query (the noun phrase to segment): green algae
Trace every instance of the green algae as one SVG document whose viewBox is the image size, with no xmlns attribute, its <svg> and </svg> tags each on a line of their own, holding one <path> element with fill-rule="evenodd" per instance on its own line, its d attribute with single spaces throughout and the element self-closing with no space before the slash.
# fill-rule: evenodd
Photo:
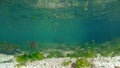
<svg viewBox="0 0 120 68">
<path fill-rule="evenodd" d="M 51 57 L 57 58 L 64 57 L 64 55 L 61 51 L 55 50 L 57 51 L 51 51 L 47 57 L 48 58 L 53 58 Z"/>
<path fill-rule="evenodd" d="M 36 52 L 31 54 L 27 54 L 17 55 L 16 57 L 16 61 L 19 63 L 25 63 L 29 61 L 42 60 L 44 58 L 43 54 L 39 52 Z"/>
<path fill-rule="evenodd" d="M 76 61 L 76 68 L 78 68 L 89 67 L 90 65 L 90 64 L 86 59 L 82 58 L 78 59 Z"/>
<path fill-rule="evenodd" d="M 61 65 L 66 66 L 67 66 L 71 63 L 73 62 L 70 60 L 66 61 L 63 61 L 61 64 Z"/>
</svg>

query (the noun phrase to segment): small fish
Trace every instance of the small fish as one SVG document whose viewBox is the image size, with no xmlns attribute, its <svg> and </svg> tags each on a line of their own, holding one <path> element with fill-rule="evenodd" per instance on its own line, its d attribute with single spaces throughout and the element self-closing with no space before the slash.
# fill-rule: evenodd
<svg viewBox="0 0 120 68">
<path fill-rule="evenodd" d="M 36 42 L 31 42 L 30 45 L 31 49 L 32 48 L 36 47 Z"/>
</svg>

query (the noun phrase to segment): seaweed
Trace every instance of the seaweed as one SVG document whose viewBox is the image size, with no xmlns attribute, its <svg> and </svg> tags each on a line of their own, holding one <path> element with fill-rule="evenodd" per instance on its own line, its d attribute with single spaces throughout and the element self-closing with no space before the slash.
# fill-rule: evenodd
<svg viewBox="0 0 120 68">
<path fill-rule="evenodd" d="M 87 44 L 92 47 L 83 47 L 85 48 L 78 47 L 74 49 L 73 53 L 69 54 L 66 54 L 66 57 L 70 57 L 73 58 L 71 57 L 76 58 L 83 57 L 88 58 L 92 58 L 96 56 L 97 52 L 94 46 L 96 44 L 93 43 L 91 44 Z"/>
<path fill-rule="evenodd" d="M 42 53 L 36 52 L 31 55 L 37 60 L 42 60 L 44 57 Z"/>
<path fill-rule="evenodd" d="M 24 55 L 20 55 L 16 56 L 16 61 L 20 63 L 26 63 L 28 61 L 27 57 L 28 59 L 28 55 L 26 54 L 22 54 Z"/>
<path fill-rule="evenodd" d="M 63 66 L 67 66 L 71 63 L 73 62 L 70 60 L 67 61 L 63 61 L 62 64 Z"/>
<path fill-rule="evenodd" d="M 29 61 L 41 60 L 45 58 L 44 57 L 42 53 L 38 52 L 35 52 L 31 54 L 27 54 L 17 55 L 16 57 L 16 61 L 19 63 L 25 63 Z"/>
<path fill-rule="evenodd" d="M 76 61 L 76 68 L 89 67 L 90 65 L 90 64 L 86 59 L 82 58 L 78 59 Z"/>
<path fill-rule="evenodd" d="M 51 51 L 47 57 L 48 58 L 52 58 L 53 57 L 57 58 L 64 57 L 64 55 L 61 51 L 55 50 L 57 51 Z"/>
<path fill-rule="evenodd" d="M 60 44 L 62 45 L 58 45 L 56 48 L 56 49 L 63 50 L 69 50 L 69 47 L 65 44 Z"/>
<path fill-rule="evenodd" d="M 75 58 L 80 57 L 80 54 L 75 52 L 74 53 L 68 54 L 66 54 L 66 58 L 67 57 Z"/>
<path fill-rule="evenodd" d="M 18 45 L 6 42 L 0 42 L 0 53 L 7 54 L 12 54 L 21 53 L 17 50 L 19 49 Z"/>
</svg>

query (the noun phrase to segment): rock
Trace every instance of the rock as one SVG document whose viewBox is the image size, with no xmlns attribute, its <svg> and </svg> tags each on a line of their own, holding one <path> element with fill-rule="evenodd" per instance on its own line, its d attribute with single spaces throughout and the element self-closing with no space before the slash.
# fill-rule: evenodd
<svg viewBox="0 0 120 68">
<path fill-rule="evenodd" d="M 113 66 L 116 68 L 120 68 L 120 66 Z"/>
<path fill-rule="evenodd" d="M 71 66 L 71 68 L 76 68 L 76 63 L 72 63 Z"/>
</svg>

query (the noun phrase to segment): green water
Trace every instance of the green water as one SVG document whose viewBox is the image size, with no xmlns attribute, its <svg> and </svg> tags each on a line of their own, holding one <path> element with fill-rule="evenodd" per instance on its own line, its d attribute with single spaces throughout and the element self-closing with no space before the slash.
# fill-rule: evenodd
<svg viewBox="0 0 120 68">
<path fill-rule="evenodd" d="M 31 1 L 33 0 L 27 1 L 28 0 L 24 1 L 23 0 L 19 1 L 11 0 L 13 1 L 5 0 L 1 0 L 0 3 L 0 42 L 7 43 L 16 44 L 21 47 L 28 48 L 32 41 L 33 42 L 34 42 L 41 47 L 47 47 L 48 44 L 51 48 L 53 47 L 60 44 L 67 44 L 68 46 L 73 44 L 76 45 L 84 44 L 85 42 L 89 42 L 91 43 L 94 39 L 97 44 L 105 43 L 103 42 L 108 41 L 109 41 L 120 38 L 120 13 L 119 15 L 120 10 L 119 5 L 120 7 L 120 1 L 118 0 L 109 0 L 105 1 L 103 0 L 96 2 L 98 1 L 90 0 L 92 1 L 86 0 L 74 0 L 77 2 L 73 2 L 70 0 L 69 1 L 68 3 L 73 5 L 67 7 L 64 5 L 65 7 L 54 7 L 47 6 L 47 7 L 43 5 L 42 6 L 38 4 L 38 6 L 37 7 L 33 6 L 29 6 L 29 5 L 33 5 L 37 3 L 38 1 L 39 0 Z M 55 1 L 50 0 L 51 2 L 49 3 L 65 3 L 66 5 L 66 1 L 61 0 Z M 76 6 L 74 6 L 74 4 L 81 3 Z M 45 1 L 40 0 L 43 2 Z M 45 44 L 46 46 L 42 45 Z"/>
</svg>

